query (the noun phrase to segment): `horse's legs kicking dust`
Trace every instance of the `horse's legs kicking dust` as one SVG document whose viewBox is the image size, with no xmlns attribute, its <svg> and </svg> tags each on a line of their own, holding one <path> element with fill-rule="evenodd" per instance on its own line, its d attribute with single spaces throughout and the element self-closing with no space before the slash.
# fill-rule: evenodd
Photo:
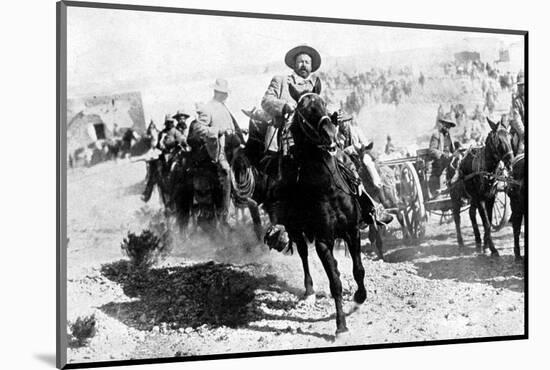
<svg viewBox="0 0 550 370">
<path fill-rule="evenodd" d="M 344 238 L 350 252 L 352 260 L 353 275 L 355 280 L 357 284 L 357 290 L 354 295 L 354 300 L 357 304 L 361 304 L 365 301 L 367 296 L 365 287 L 364 282 L 365 271 L 362 264 L 361 255 L 360 238 L 360 234 L 358 230 L 351 230 Z"/>
<path fill-rule="evenodd" d="M 303 269 L 304 273 L 304 281 L 305 291 L 304 298 L 308 299 L 307 298 L 314 295 L 313 282 L 310 273 L 309 269 L 308 256 L 308 246 L 303 237 L 303 236 L 296 238 L 295 241 L 297 245 L 297 249 L 302 262 Z"/>
<path fill-rule="evenodd" d="M 348 330 L 342 304 L 342 286 L 339 275 L 340 275 L 337 267 L 337 263 L 332 252 L 332 247 L 334 244 L 334 240 L 330 241 L 319 240 L 317 239 L 315 243 L 317 253 L 321 261 L 329 279 L 331 294 L 335 302 L 336 310 L 336 323 L 337 327 L 336 331 L 336 335 L 349 331 Z"/>
</svg>

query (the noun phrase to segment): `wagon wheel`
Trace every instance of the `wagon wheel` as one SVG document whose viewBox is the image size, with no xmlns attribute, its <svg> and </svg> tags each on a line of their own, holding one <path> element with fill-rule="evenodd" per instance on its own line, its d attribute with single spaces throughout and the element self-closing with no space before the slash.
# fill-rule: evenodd
<svg viewBox="0 0 550 370">
<path fill-rule="evenodd" d="M 510 213 L 511 211 L 509 203 L 509 199 L 505 191 L 502 187 L 498 186 L 495 197 L 495 201 L 493 207 L 492 217 L 491 222 L 491 227 L 493 231 L 498 231 L 502 229 L 508 222 L 510 218 Z"/>
<path fill-rule="evenodd" d="M 422 238 L 425 234 L 425 223 L 427 218 L 424 203 L 424 199 L 421 184 L 415 169 L 412 163 L 406 162 L 400 168 L 400 199 L 405 203 L 401 210 L 403 211 L 406 225 L 410 234 L 414 238 Z"/>
</svg>

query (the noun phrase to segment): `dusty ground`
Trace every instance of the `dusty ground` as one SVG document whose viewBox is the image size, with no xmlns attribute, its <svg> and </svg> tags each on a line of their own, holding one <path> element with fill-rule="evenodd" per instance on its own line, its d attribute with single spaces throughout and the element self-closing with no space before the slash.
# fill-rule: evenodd
<svg viewBox="0 0 550 370">
<path fill-rule="evenodd" d="M 328 280 L 312 248 L 310 258 L 317 299 L 312 303 L 301 300 L 303 278 L 299 256 L 270 252 L 265 246 L 254 243 L 248 227 L 236 230 L 235 237 L 226 245 L 210 245 L 204 236 L 198 236 L 191 242 L 176 242 L 171 255 L 145 278 L 137 280 L 128 275 L 120 245 L 128 230 L 141 231 L 145 224 L 143 214 L 159 207 L 156 195 L 144 211 L 139 195 L 143 188 L 144 164 L 121 161 L 97 165 L 89 169 L 78 169 L 68 174 L 68 318 L 70 322 L 81 316 L 95 313 L 99 327 L 96 336 L 84 347 L 71 346 L 68 351 L 69 362 L 96 361 L 196 355 L 334 346 L 512 335 L 524 334 L 524 277 L 523 264 L 514 263 L 510 225 L 493 236 L 502 257 L 494 258 L 474 253 L 473 238 L 466 213 L 462 220 L 467 249 L 462 253 L 457 250 L 453 223 L 440 224 L 438 216 L 430 219 L 425 240 L 418 244 L 405 244 L 388 233 L 385 238 L 387 262 L 377 261 L 367 252 L 364 257 L 368 298 L 360 310 L 352 312 L 352 295 L 356 287 L 351 274 L 351 261 L 340 248 L 337 253 L 344 289 L 349 335 L 335 339 L 334 305 L 328 293 Z"/>
</svg>

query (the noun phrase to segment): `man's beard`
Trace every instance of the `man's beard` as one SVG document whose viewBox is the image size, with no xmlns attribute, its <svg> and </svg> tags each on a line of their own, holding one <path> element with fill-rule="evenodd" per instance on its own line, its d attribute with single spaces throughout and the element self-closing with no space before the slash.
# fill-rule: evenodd
<svg viewBox="0 0 550 370">
<path fill-rule="evenodd" d="M 298 71 L 298 75 L 303 78 L 307 78 L 311 72 L 306 69 L 299 69 Z"/>
</svg>

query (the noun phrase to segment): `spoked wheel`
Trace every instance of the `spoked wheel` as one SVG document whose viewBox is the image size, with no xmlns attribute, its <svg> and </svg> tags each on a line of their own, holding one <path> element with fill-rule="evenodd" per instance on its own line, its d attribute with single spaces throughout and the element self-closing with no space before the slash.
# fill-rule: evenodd
<svg viewBox="0 0 550 370">
<path fill-rule="evenodd" d="M 498 231 L 502 229 L 508 222 L 510 218 L 511 210 L 508 197 L 505 191 L 501 186 L 497 186 L 497 189 L 493 209 L 491 223 L 491 227 L 493 231 Z"/>
<path fill-rule="evenodd" d="M 400 166 L 400 177 L 399 198 L 405 203 L 403 210 L 406 226 L 411 236 L 416 239 L 424 237 L 425 233 L 425 223 L 427 219 L 421 184 L 415 169 L 412 163 L 406 162 Z"/>
</svg>

